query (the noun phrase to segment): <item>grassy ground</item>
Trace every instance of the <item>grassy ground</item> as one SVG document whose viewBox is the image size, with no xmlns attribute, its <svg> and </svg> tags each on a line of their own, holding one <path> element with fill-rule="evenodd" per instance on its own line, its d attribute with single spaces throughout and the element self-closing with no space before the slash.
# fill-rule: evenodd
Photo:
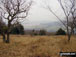
<svg viewBox="0 0 76 57">
<path fill-rule="evenodd" d="M 67 52 L 76 52 L 76 38 L 72 37 L 70 43 L 67 42 L 67 37 L 65 36 L 32 36 L 22 35 L 24 36 L 18 35 L 11 35 L 10 38 L 11 42 L 8 44 L 2 42 L 2 39 L 0 39 L 0 57 L 59 57 L 59 53 L 60 51 Z"/>
</svg>

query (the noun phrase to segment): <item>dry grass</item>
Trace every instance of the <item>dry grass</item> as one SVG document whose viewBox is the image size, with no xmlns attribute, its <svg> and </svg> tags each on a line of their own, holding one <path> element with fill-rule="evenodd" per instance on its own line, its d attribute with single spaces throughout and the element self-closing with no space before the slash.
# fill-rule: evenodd
<svg viewBox="0 0 76 57">
<path fill-rule="evenodd" d="M 11 35 L 11 39 L 9 40 L 11 40 L 10 44 L 3 43 L 1 38 L 0 41 L 0 57 L 59 57 L 59 53 L 60 51 L 67 52 L 75 52 L 76 50 L 76 38 L 72 37 L 71 41 L 69 44 L 67 41 L 67 37 L 65 36 L 34 36 L 22 35 L 24 36 L 18 35 Z"/>
</svg>

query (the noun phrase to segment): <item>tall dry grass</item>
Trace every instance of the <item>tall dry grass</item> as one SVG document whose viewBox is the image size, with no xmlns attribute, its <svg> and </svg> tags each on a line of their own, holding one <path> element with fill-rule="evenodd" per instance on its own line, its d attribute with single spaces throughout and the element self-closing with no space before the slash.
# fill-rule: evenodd
<svg viewBox="0 0 76 57">
<path fill-rule="evenodd" d="M 75 52 L 76 50 L 76 38 L 72 37 L 70 43 L 67 42 L 67 36 L 36 36 L 22 35 L 12 35 L 10 36 L 10 40 L 11 40 L 9 44 L 3 43 L 1 37 L 0 40 L 0 57 L 59 57 L 59 52 L 62 52 L 60 51 L 65 52 Z"/>
</svg>

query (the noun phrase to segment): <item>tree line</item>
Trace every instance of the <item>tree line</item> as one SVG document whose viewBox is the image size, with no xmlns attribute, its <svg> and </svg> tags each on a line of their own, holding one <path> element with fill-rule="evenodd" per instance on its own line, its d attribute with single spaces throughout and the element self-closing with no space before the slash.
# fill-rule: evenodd
<svg viewBox="0 0 76 57">
<path fill-rule="evenodd" d="M 29 33 L 26 29 L 25 31 L 25 35 L 37 36 L 38 35 L 42 36 L 47 35 L 49 36 L 54 35 L 66 35 L 68 33 L 64 32 L 66 31 L 61 28 L 60 28 L 55 32 L 48 32 L 47 30 L 43 29 L 38 30 L 32 29 L 34 30 L 29 30 Z"/>
<path fill-rule="evenodd" d="M 18 23 L 14 25 L 11 29 L 10 34 L 19 34 L 23 35 L 24 33 L 24 28 L 22 24 Z M 5 34 L 7 34 L 7 25 L 4 25 L 3 28 Z M 2 32 L 3 32 L 0 28 L 0 35 L 1 33 Z"/>
</svg>

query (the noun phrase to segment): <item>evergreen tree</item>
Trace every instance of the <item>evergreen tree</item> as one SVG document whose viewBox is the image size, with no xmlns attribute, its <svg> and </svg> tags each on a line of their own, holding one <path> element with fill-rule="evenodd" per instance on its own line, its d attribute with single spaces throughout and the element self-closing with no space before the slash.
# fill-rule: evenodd
<svg viewBox="0 0 76 57">
<path fill-rule="evenodd" d="M 13 27 L 11 31 L 11 34 L 22 34 L 23 36 L 24 32 L 24 27 L 20 24 L 15 24 L 17 25 Z"/>
<path fill-rule="evenodd" d="M 56 33 L 56 35 L 66 35 L 66 32 L 62 29 L 60 28 Z"/>
</svg>

